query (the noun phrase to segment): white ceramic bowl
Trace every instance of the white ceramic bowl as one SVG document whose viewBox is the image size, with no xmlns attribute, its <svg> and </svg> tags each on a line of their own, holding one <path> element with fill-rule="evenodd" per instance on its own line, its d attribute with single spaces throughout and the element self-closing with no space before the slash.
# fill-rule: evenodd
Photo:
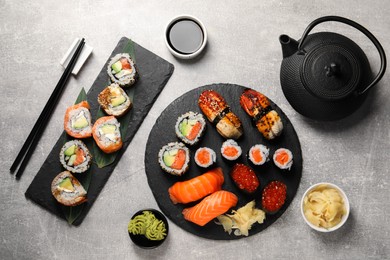
<svg viewBox="0 0 390 260">
<path fill-rule="evenodd" d="M 197 18 L 191 15 L 185 15 L 180 15 L 172 19 L 167 25 L 165 29 L 165 35 L 164 37 L 166 45 L 170 52 L 176 57 L 182 59 L 190 59 L 194 58 L 200 54 L 206 46 L 208 37 L 207 34 L 206 28 L 202 22 Z M 197 23 L 200 27 L 203 33 L 203 41 L 199 49 L 192 53 L 188 54 L 179 53 L 170 46 L 168 38 L 168 30 L 170 29 L 171 25 L 177 21 L 182 19 L 186 19 L 191 20 Z"/>
<path fill-rule="evenodd" d="M 343 226 L 346 221 L 348 218 L 350 211 L 350 206 L 349 201 L 346 195 L 342 189 L 336 185 L 331 183 L 321 182 L 323 183 L 318 183 L 313 185 L 307 189 L 303 196 L 301 200 L 301 213 L 303 218 L 308 225 L 315 230 L 322 232 L 331 232 L 336 230 Z M 309 221 L 307 219 L 304 213 L 304 200 L 305 198 L 309 193 L 320 185 L 325 185 L 331 188 L 335 188 L 340 194 L 343 198 L 346 211 L 346 214 L 343 215 L 340 223 L 333 227 L 328 229 L 320 227 L 314 225 Z"/>
</svg>

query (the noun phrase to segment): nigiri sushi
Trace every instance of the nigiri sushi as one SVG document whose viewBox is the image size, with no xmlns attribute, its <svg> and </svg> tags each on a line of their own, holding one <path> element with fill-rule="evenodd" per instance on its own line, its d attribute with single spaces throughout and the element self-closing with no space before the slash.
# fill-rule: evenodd
<svg viewBox="0 0 390 260">
<path fill-rule="evenodd" d="M 109 154 L 118 151 L 123 145 L 120 130 L 120 124 L 114 116 L 106 116 L 98 119 L 93 126 L 92 131 L 93 137 L 96 143 L 102 151 Z"/>
<path fill-rule="evenodd" d="M 233 113 L 223 97 L 217 92 L 213 90 L 204 90 L 201 94 L 198 100 L 198 104 L 200 108 L 210 122 L 214 124 L 219 134 L 228 139 L 238 139 L 243 133 L 243 127 L 241 122 L 239 118 Z"/>
<path fill-rule="evenodd" d="M 90 110 L 89 112 L 90 107 L 87 101 L 83 101 L 75 105 L 68 107 L 65 113 L 64 122 L 64 129 L 67 134 L 75 138 L 86 138 L 91 137 L 92 133 L 91 118 Z"/>
<path fill-rule="evenodd" d="M 224 176 L 221 168 L 215 168 L 201 175 L 186 181 L 181 182 L 177 182 L 172 186 L 168 190 L 170 198 L 174 204 L 181 203 L 187 203 L 191 202 L 196 201 L 216 191 L 221 190 L 221 187 L 224 181 Z"/>
<path fill-rule="evenodd" d="M 206 197 L 199 203 L 193 207 L 189 208 L 185 208 L 182 212 L 186 220 L 194 223 L 200 226 L 204 226 L 213 219 L 220 215 L 225 213 L 232 207 L 236 206 L 238 199 L 236 195 L 228 191 L 221 190 L 217 191 Z"/>
</svg>

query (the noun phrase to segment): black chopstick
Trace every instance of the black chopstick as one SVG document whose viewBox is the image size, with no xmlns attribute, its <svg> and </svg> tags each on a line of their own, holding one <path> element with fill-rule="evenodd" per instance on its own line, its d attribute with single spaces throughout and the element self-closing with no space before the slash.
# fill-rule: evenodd
<svg viewBox="0 0 390 260">
<path fill-rule="evenodd" d="M 15 171 L 21 160 L 23 160 L 16 174 L 16 178 L 20 178 L 35 148 L 40 138 L 56 104 L 63 91 L 68 80 L 79 56 L 85 43 L 84 37 L 83 39 L 82 37 L 76 50 L 59 81 L 40 115 L 28 137 L 19 153 L 16 158 L 10 169 L 11 173 Z"/>
</svg>

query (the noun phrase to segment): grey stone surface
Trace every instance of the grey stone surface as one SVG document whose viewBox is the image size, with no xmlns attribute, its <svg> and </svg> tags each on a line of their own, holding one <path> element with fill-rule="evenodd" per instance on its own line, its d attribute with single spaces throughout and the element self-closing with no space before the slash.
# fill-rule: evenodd
<svg viewBox="0 0 390 260">
<path fill-rule="evenodd" d="M 390 124 L 389 111 L 390 80 L 388 72 L 371 94 L 369 100 L 351 117 L 335 122 L 318 122 L 304 118 L 295 112 L 284 97 L 279 84 L 279 73 L 282 54 L 278 41 L 279 35 L 285 33 L 298 40 L 309 22 L 322 15 L 341 15 L 357 21 L 370 30 L 383 45 L 386 52 L 390 54 L 390 13 L 387 1 L 308 1 L 121 1 L 21 1 L 0 0 L 0 68 L 2 104 L 0 134 L 3 156 L 0 162 L 1 175 L 0 190 L 0 259 L 209 259 L 383 259 L 390 258 L 390 223 L 388 210 L 390 206 L 389 179 Z M 268 96 L 281 107 L 293 123 L 301 141 L 304 160 L 302 181 L 296 197 L 281 218 L 262 233 L 236 241 L 212 241 L 199 238 L 182 230 L 171 222 L 169 239 L 160 247 L 153 250 L 143 250 L 131 244 L 126 229 L 127 223 L 134 212 L 142 208 L 157 206 L 147 183 L 143 162 L 147 137 L 157 117 L 168 104 L 183 93 L 202 85 L 219 82 L 228 82 L 256 88 Z M 82 225 L 75 228 L 24 198 L 24 193 L 62 131 L 63 112 L 76 99 L 81 87 L 89 88 L 115 45 L 122 36 L 127 36 L 175 65 L 175 72 L 148 115 Z M 21 180 L 15 180 L 8 170 L 63 71 L 58 63 L 75 37 L 85 37 L 88 44 L 94 47 L 93 53 L 77 77 L 72 77 Z M 313 231 L 304 222 L 300 214 L 299 203 L 304 191 L 312 184 L 324 181 L 332 182 L 342 187 L 348 195 L 351 205 L 351 215 L 345 226 L 337 232 L 324 234 Z M 163 39 L 165 25 L 175 16 L 184 13 L 191 14 L 201 19 L 208 29 L 209 43 L 203 55 L 192 61 L 176 60 L 165 47 Z M 319 26 L 317 30 L 332 30 L 346 35 L 358 42 L 369 58 L 374 71 L 380 67 L 375 47 L 361 33 L 342 24 L 328 23 Z"/>
</svg>

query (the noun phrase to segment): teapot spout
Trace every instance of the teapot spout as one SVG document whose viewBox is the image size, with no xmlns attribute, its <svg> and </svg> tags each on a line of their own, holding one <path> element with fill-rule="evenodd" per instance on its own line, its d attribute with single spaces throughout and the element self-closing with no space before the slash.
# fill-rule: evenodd
<svg viewBox="0 0 390 260">
<path fill-rule="evenodd" d="M 283 58 L 286 58 L 297 52 L 298 48 L 298 42 L 287 35 L 284 34 L 279 37 L 280 44 L 281 42 Z"/>
</svg>

